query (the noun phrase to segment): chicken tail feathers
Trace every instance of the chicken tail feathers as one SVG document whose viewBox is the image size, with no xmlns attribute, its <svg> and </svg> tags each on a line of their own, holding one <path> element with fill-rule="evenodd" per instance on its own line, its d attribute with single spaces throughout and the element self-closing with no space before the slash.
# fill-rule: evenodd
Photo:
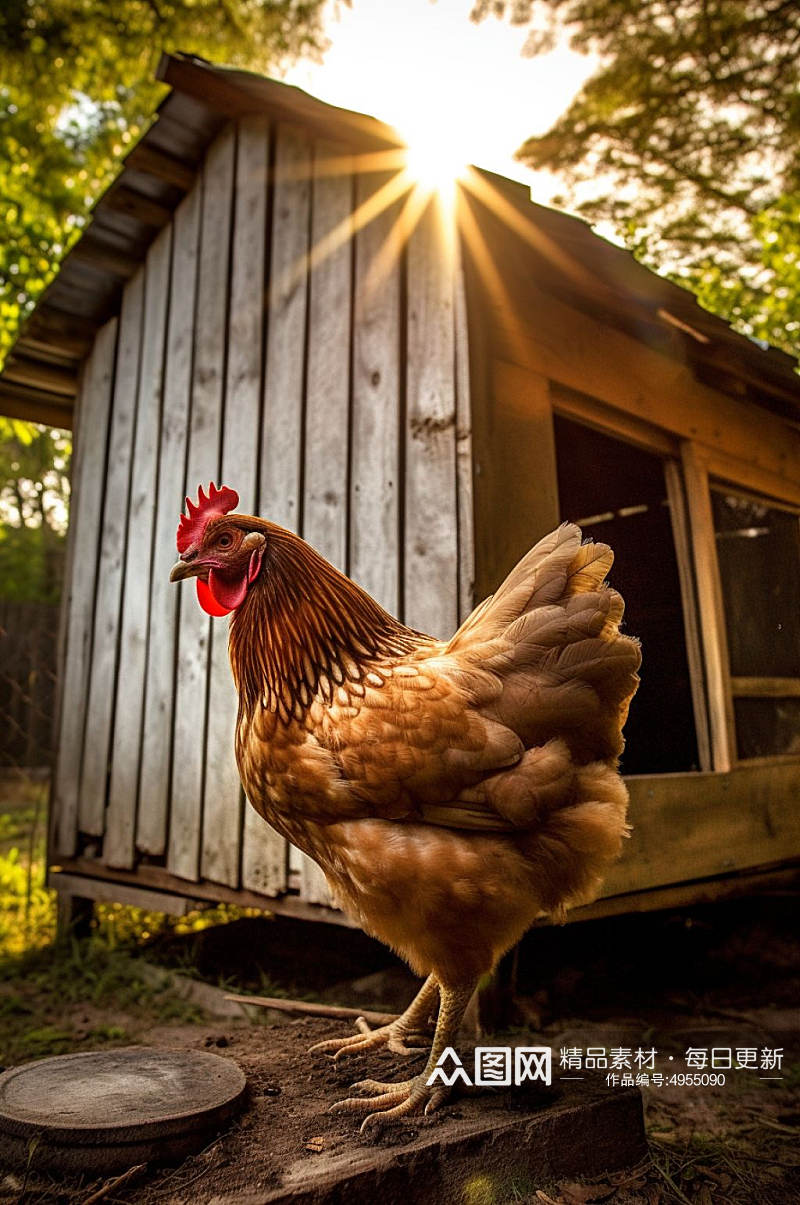
<svg viewBox="0 0 800 1205">
<path fill-rule="evenodd" d="M 474 680 L 474 700 L 483 714 L 513 730 L 529 750 L 557 737 L 563 738 L 578 764 L 597 759 L 614 763 L 623 749 L 622 731 L 630 701 L 638 684 L 639 642 L 618 631 L 624 614 L 624 600 L 604 581 L 614 561 L 611 549 L 603 543 L 581 542 L 580 528 L 566 523 L 539 542 L 510 573 L 494 595 L 477 608 L 457 632 L 447 649 Z"/>
</svg>

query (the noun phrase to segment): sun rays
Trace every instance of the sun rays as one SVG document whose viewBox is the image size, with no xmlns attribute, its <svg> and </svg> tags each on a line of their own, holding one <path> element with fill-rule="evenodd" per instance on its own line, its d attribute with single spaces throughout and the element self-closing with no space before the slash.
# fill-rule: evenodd
<svg viewBox="0 0 800 1205">
<path fill-rule="evenodd" d="M 481 208 L 491 214 L 527 244 L 572 274 L 576 266 L 492 181 L 490 175 L 459 160 L 458 155 L 439 153 L 430 139 L 416 147 L 409 145 L 355 155 L 323 154 L 308 168 L 294 172 L 293 179 L 322 180 L 333 177 L 348 177 L 353 181 L 354 203 L 349 215 L 318 236 L 307 252 L 300 256 L 272 286 L 284 294 L 293 288 L 369 224 L 391 210 L 393 216 L 388 231 L 370 265 L 364 284 L 367 293 L 378 288 L 399 262 L 417 225 L 429 215 L 435 220 L 443 256 L 456 263 L 466 249 L 491 299 L 499 304 L 508 303 L 507 291 L 490 252 L 479 216 Z"/>
</svg>

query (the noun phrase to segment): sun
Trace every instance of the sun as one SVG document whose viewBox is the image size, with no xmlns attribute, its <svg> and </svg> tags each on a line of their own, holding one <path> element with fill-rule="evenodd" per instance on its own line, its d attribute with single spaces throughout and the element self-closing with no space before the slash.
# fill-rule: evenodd
<svg viewBox="0 0 800 1205">
<path fill-rule="evenodd" d="M 407 139 L 406 162 L 406 171 L 415 184 L 427 193 L 436 194 L 446 209 L 453 209 L 457 184 L 463 178 L 469 161 L 467 154 L 454 147 L 444 131 L 438 134 L 435 129 L 413 135 Z"/>
</svg>

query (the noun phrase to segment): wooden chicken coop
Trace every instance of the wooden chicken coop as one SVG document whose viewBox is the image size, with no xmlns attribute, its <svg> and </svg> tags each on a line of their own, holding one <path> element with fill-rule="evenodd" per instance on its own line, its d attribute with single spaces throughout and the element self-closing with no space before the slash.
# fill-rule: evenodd
<svg viewBox="0 0 800 1205">
<path fill-rule="evenodd" d="M 67 895 L 117 899 L 180 912 L 200 901 L 230 901 L 334 921 L 322 875 L 245 805 L 233 758 L 234 693 L 227 662 L 227 628 L 168 582 L 183 494 L 212 479 L 236 487 L 242 505 L 298 531 L 409 624 L 445 636 L 539 536 L 567 517 L 616 549 L 613 580 L 627 600 L 627 630 L 643 638 L 642 686 L 631 713 L 624 764 L 632 798 L 633 838 L 589 915 L 679 904 L 787 879 L 800 859 L 800 386 L 791 357 L 749 341 L 576 219 L 531 203 L 523 186 L 473 169 L 458 190 L 455 218 L 408 178 L 396 134 L 376 120 L 328 106 L 291 87 L 182 56 L 164 56 L 158 73 L 171 90 L 24 329 L 0 379 L 0 410 L 76 430 L 68 583 L 63 609 L 61 695 L 50 843 L 51 882 Z"/>
</svg>

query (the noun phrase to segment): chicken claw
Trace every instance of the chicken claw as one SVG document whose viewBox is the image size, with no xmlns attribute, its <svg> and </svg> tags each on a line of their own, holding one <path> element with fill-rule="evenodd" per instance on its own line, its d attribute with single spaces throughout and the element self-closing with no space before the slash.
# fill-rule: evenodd
<svg viewBox="0 0 800 1205">
<path fill-rule="evenodd" d="M 349 1055 L 385 1046 L 391 1053 L 407 1056 L 418 1053 L 419 1049 L 430 1046 L 431 1036 L 418 1032 L 411 1032 L 399 1024 L 399 1020 L 371 1031 L 361 1017 L 355 1022 L 359 1032 L 349 1037 L 337 1038 L 322 1041 L 309 1048 L 308 1054 L 321 1053 L 333 1054 L 334 1063 Z"/>
<path fill-rule="evenodd" d="M 442 1086 L 429 1087 L 425 1073 L 415 1078 L 397 1083 L 387 1083 L 371 1080 L 364 1080 L 351 1086 L 353 1091 L 365 1091 L 370 1095 L 350 1097 L 331 1105 L 330 1112 L 368 1113 L 359 1129 L 361 1133 L 377 1132 L 385 1126 L 422 1113 L 426 1116 L 435 1111 L 448 1095 L 448 1089 Z"/>
<path fill-rule="evenodd" d="M 358 1033 L 348 1037 L 329 1039 L 315 1044 L 309 1049 L 308 1054 L 321 1053 L 332 1054 L 335 1062 L 348 1055 L 386 1046 L 391 1053 L 403 1055 L 413 1055 L 418 1049 L 430 1046 L 432 1037 L 424 1033 L 424 1029 L 438 995 L 438 985 L 431 975 L 425 982 L 417 995 L 402 1015 L 392 1022 L 372 1031 L 363 1017 L 359 1017 L 355 1023 Z"/>
<path fill-rule="evenodd" d="M 427 1009 L 428 1001 L 424 998 L 435 987 L 440 996 L 440 1006 L 436 1029 L 425 1069 L 414 1078 L 394 1084 L 371 1080 L 365 1080 L 352 1086 L 354 1091 L 364 1091 L 368 1095 L 349 1097 L 332 1105 L 331 1111 L 367 1113 L 360 1128 L 362 1133 L 371 1132 L 410 1116 L 433 1113 L 449 1095 L 449 1088 L 440 1077 L 438 1082 L 431 1083 L 440 1057 L 454 1038 L 474 989 L 474 983 L 451 986 L 439 985 L 431 977 L 426 982 L 417 998 L 399 1020 L 391 1024 L 418 1022 L 423 1008 Z M 371 1035 L 358 1034 L 356 1038 L 366 1042 Z"/>
</svg>

